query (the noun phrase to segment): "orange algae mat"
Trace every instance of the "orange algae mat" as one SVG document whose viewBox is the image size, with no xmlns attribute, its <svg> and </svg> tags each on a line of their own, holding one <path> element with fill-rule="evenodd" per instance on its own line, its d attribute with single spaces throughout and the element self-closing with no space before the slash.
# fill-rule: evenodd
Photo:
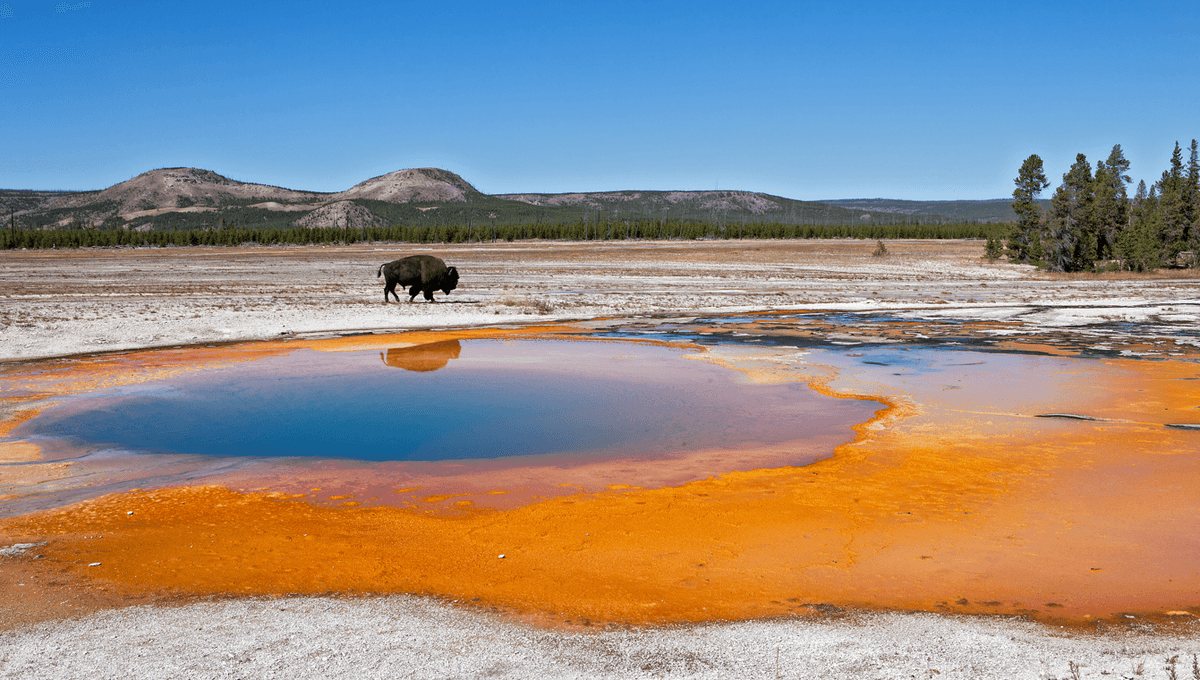
<svg viewBox="0 0 1200 680">
<path fill-rule="evenodd" d="M 803 467 L 749 470 L 663 488 L 622 488 L 529 501 L 520 507 L 431 512 L 399 507 L 319 506 L 296 494 L 234 491 L 213 485 L 116 494 L 57 510 L 0 520 L 0 541 L 41 542 L 42 567 L 128 594 L 418 593 L 450 597 L 520 613 L 578 622 L 664 623 L 796 615 L 836 606 L 1012 614 L 1079 620 L 1125 612 L 1200 612 L 1200 432 L 1165 428 L 1165 423 L 1200 422 L 1200 366 L 1190 361 L 1101 360 L 962 352 L 936 376 L 898 375 L 892 367 L 858 364 L 844 353 L 717 347 L 702 356 L 760 381 L 803 380 L 832 395 L 881 398 L 891 404 L 829 458 Z M 416 344 L 468 337 L 464 334 L 422 333 L 384 339 L 347 339 L 307 345 L 326 351 L 400 339 Z M 1035 417 L 1051 413 L 1082 414 L 1098 421 Z M 550 327 L 522 332 L 562 334 L 570 329 Z"/>
</svg>

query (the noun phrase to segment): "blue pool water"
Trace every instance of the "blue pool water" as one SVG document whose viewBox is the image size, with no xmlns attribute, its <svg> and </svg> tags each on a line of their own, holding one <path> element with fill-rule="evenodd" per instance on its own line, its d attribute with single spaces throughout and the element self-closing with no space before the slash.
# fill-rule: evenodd
<svg viewBox="0 0 1200 680">
<path fill-rule="evenodd" d="M 652 456 L 677 451 L 790 441 L 837 432 L 849 436 L 849 425 L 869 419 L 879 403 L 828 398 L 799 383 L 752 385 L 738 372 L 685 358 L 681 350 L 627 342 L 469 340 L 391 350 L 330 353 L 303 350 L 70 398 L 17 428 L 11 435 L 31 439 L 61 457 L 101 450 L 257 457 L 310 456 L 378 461 L 435 461 L 547 454 Z"/>
</svg>

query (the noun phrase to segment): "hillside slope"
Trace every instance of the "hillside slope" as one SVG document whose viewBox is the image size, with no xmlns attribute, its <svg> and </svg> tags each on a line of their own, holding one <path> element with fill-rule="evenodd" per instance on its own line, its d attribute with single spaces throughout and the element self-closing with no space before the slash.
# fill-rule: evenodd
<svg viewBox="0 0 1200 680">
<path fill-rule="evenodd" d="M 183 231 L 235 225 L 274 228 L 333 226 L 351 229 L 376 226 L 515 225 L 648 221 L 704 222 L 721 224 L 762 223 L 809 225 L 877 225 L 918 222 L 924 224 L 961 221 L 1008 221 L 1012 212 L 1007 201 L 945 202 L 892 201 L 883 199 L 852 199 L 823 202 L 801 201 L 752 191 L 629 191 L 485 195 L 456 173 L 436 168 L 403 169 L 368 179 L 338 193 L 312 192 L 238 181 L 209 170 L 190 168 L 166 168 L 153 170 L 96 192 L 5 192 L 15 212 L 14 222 L 22 228 L 91 227 Z"/>
<path fill-rule="evenodd" d="M 457 174 L 436 168 L 419 168 L 400 170 L 367 180 L 335 195 L 340 200 L 364 199 L 398 203 L 421 202 L 464 202 L 471 198 L 482 198 L 482 194 Z"/>
<path fill-rule="evenodd" d="M 328 194 L 290 190 L 279 187 L 242 182 L 230 179 L 212 171 L 192 168 L 165 168 L 150 171 L 97 192 L 89 192 L 61 197 L 51 201 L 46 207 L 50 209 L 84 208 L 100 204 L 122 216 L 149 210 L 166 210 L 191 207 L 221 207 L 229 204 L 272 201 L 291 204 L 321 202 Z"/>
<path fill-rule="evenodd" d="M 1000 222 L 1011 222 L 1016 220 L 1016 216 L 1011 207 L 1012 198 L 977 200 L 924 201 L 875 198 L 877 199 L 836 199 L 820 201 L 829 205 L 852 209 L 889 212 L 909 215 L 928 214 L 940 215 L 957 221 Z M 1044 210 L 1049 208 L 1049 199 L 1043 199 L 1038 201 Z"/>
<path fill-rule="evenodd" d="M 724 222 L 772 222 L 792 224 L 840 224 L 893 223 L 910 221 L 909 216 L 878 209 L 835 206 L 828 203 L 795 200 L 758 192 L 727 190 L 705 191 L 627 191 L 551 194 L 502 194 L 494 197 L 547 208 L 571 208 L 588 216 L 614 220 L 629 219 L 667 219 Z M 912 218 L 927 222 L 943 221 L 941 217 L 933 214 L 923 214 Z"/>
</svg>

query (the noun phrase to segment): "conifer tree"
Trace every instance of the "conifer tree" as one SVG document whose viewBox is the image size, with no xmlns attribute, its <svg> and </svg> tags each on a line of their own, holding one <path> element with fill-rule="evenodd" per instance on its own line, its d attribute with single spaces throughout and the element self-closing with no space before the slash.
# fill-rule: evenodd
<svg viewBox="0 0 1200 680">
<path fill-rule="evenodd" d="M 989 262 L 993 262 L 1001 256 L 1003 249 L 1000 240 L 994 231 L 989 231 L 987 237 L 985 245 L 985 256 Z"/>
<path fill-rule="evenodd" d="M 1128 224 L 1129 202 L 1125 185 L 1132 180 L 1127 174 L 1130 164 L 1124 157 L 1120 144 L 1115 144 L 1107 161 L 1098 161 L 1094 184 L 1094 219 L 1097 236 L 1097 259 L 1108 259 L 1114 257 L 1114 248 L 1120 233 Z"/>
<path fill-rule="evenodd" d="M 1179 253 L 1188 248 L 1189 225 L 1185 210 L 1185 178 L 1183 168 L 1181 149 L 1177 141 L 1172 154 L 1170 168 L 1164 172 L 1156 186 L 1158 194 L 1157 210 L 1159 223 L 1159 239 L 1162 261 L 1167 264 L 1174 263 Z"/>
<path fill-rule="evenodd" d="M 1126 269 L 1138 272 L 1151 271 L 1159 266 L 1160 250 L 1158 240 L 1159 226 L 1157 222 L 1157 198 L 1152 187 L 1148 193 L 1146 184 L 1143 179 L 1139 184 L 1130 208 L 1130 225 L 1118 235 L 1117 248 Z"/>
<path fill-rule="evenodd" d="M 1063 183 L 1059 186 L 1051 200 L 1050 216 L 1047 222 L 1047 236 L 1044 243 L 1046 265 L 1052 271 L 1079 271 L 1092 268 L 1096 259 L 1097 237 L 1094 216 L 1094 195 L 1091 168 L 1084 154 L 1077 154 L 1076 161 L 1063 176 Z"/>
<path fill-rule="evenodd" d="M 1043 161 L 1037 154 L 1032 154 L 1022 164 L 1015 182 L 1012 207 L 1017 216 L 1017 222 L 1010 236 L 1008 246 L 1010 260 L 1021 262 L 1034 262 L 1041 258 L 1040 246 L 1041 214 L 1035 201 L 1042 191 L 1050 185 L 1044 174 Z"/>
<path fill-rule="evenodd" d="M 1189 223 L 1195 220 L 1197 211 L 1200 207 L 1197 194 L 1200 189 L 1200 161 L 1197 157 L 1197 142 L 1194 138 L 1191 145 L 1186 177 L 1182 179 L 1181 194 L 1184 217 Z"/>
<path fill-rule="evenodd" d="M 1198 155 L 1197 139 L 1192 139 L 1191 144 L 1187 175 L 1183 191 L 1183 200 L 1188 228 L 1187 245 L 1192 254 L 1190 265 L 1194 267 L 1200 266 L 1200 159 Z"/>
</svg>

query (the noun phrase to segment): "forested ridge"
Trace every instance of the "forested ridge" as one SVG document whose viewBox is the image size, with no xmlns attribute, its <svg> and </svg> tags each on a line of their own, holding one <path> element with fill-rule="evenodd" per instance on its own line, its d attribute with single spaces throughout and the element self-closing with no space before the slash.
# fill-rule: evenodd
<svg viewBox="0 0 1200 680">
<path fill-rule="evenodd" d="M 8 230 L 0 233 L 0 248 L 56 248 L 154 246 L 201 246 L 346 244 L 366 242 L 454 243 L 509 241 L 530 239 L 596 241 L 639 239 L 788 239 L 821 238 L 897 239 L 904 238 L 939 239 L 985 238 L 997 229 L 997 225 L 971 224 L 806 225 L 771 223 L 727 224 L 664 220 L 614 221 L 559 224 L 406 226 L 347 228 L 250 228 L 228 225 L 209 230 L 151 231 L 88 228 L 41 230 Z"/>
<path fill-rule="evenodd" d="M 1117 143 L 1106 160 L 1097 162 L 1094 173 L 1084 153 L 1079 154 L 1050 199 L 1049 210 L 1040 209 L 1035 200 L 1049 185 L 1040 156 L 1033 154 L 1024 161 L 1015 180 L 1013 208 L 1018 216 L 1003 247 L 1010 260 L 1039 265 L 1051 271 L 1068 272 L 1118 269 L 1141 272 L 1167 266 L 1200 267 L 1200 163 L 1196 139 L 1191 140 L 1190 157 L 1185 167 L 1181 146 L 1176 142 L 1168 167 L 1151 187 L 1141 180 L 1132 199 L 1127 194 L 1130 165 Z M 987 249 L 989 257 L 998 257 L 1002 247 L 997 238 L 989 238 Z"/>
<path fill-rule="evenodd" d="M 295 217 L 249 205 L 231 205 L 210 226 L 213 216 L 183 212 L 138 219 L 119 226 L 113 218 L 98 226 L 82 220 L 57 228 L 18 229 L 12 225 L 0 231 L 0 248 L 199 246 L 343 244 L 363 242 L 470 243 L 528 239 L 606 241 L 627 239 L 804 239 L 804 238 L 859 238 L 859 239 L 986 239 L 985 256 L 1035 265 L 1053 272 L 1127 270 L 1139 273 L 1165 267 L 1200 267 L 1200 160 L 1194 138 L 1185 164 L 1183 150 L 1177 142 L 1162 177 L 1149 186 L 1139 181 L 1132 199 L 1126 189 L 1132 181 L 1120 143 L 1093 169 L 1084 154 L 1079 154 L 1048 202 L 1040 197 L 1049 186 L 1042 160 L 1036 153 L 1021 163 L 1011 205 L 1016 217 L 1015 223 L 924 222 L 929 216 L 894 215 L 892 224 L 872 221 L 850 225 L 763 221 L 761 223 L 675 217 L 609 219 L 572 206 L 569 212 L 481 196 L 480 202 L 453 207 L 457 211 L 430 215 L 433 207 L 355 199 L 388 226 L 296 227 Z M 521 210 L 498 220 L 496 210 L 511 203 Z M 140 219 L 153 219 L 157 223 L 140 225 Z"/>
</svg>

